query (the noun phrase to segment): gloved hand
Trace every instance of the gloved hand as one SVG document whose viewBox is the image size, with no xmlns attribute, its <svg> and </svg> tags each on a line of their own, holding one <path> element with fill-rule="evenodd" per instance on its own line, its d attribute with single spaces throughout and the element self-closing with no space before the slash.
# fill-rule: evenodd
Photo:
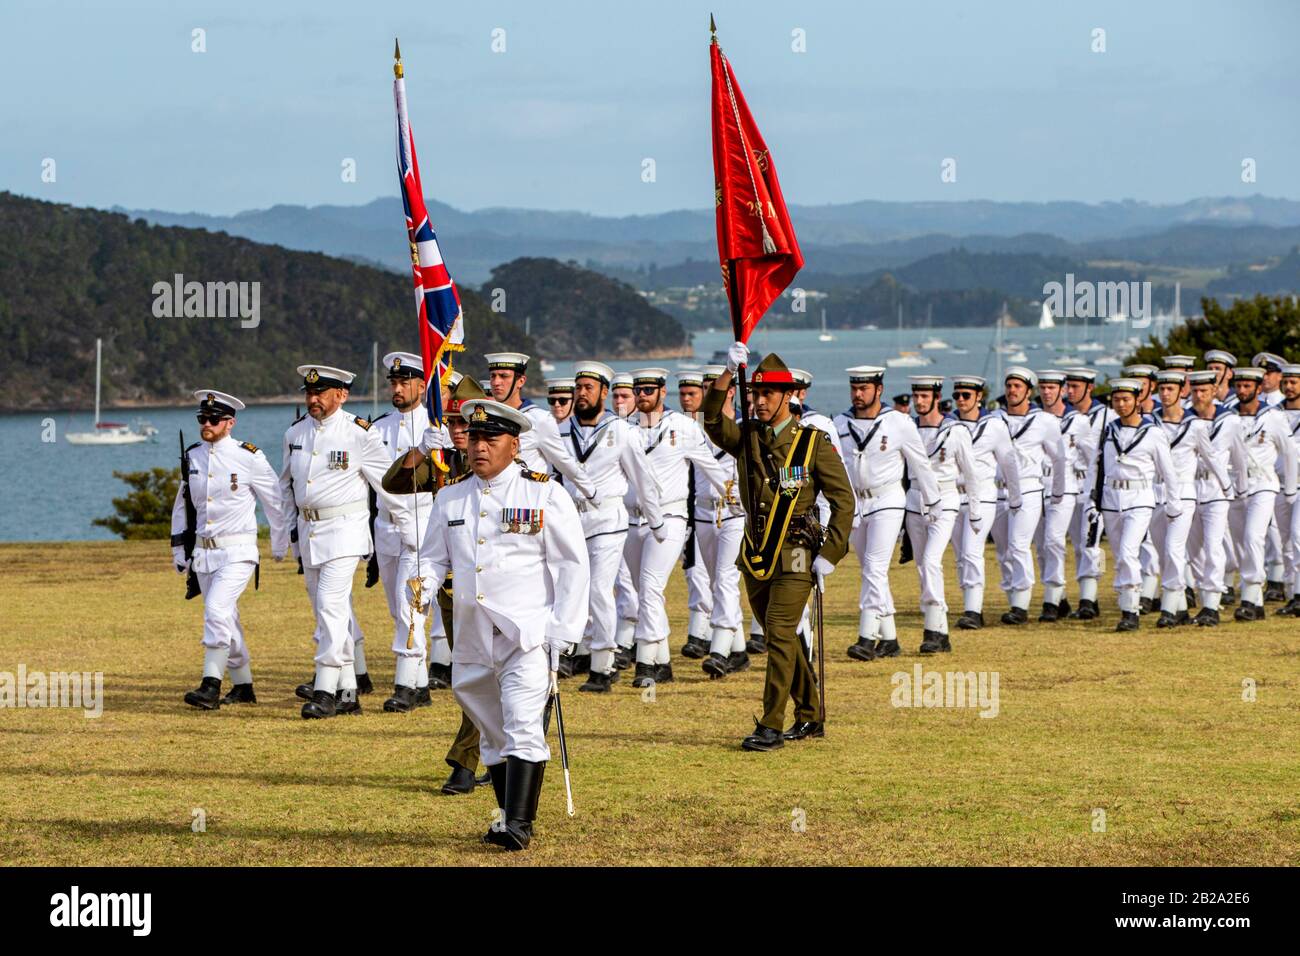
<svg viewBox="0 0 1300 956">
<path fill-rule="evenodd" d="M 557 641 L 548 644 L 548 649 L 550 660 L 550 669 L 553 673 L 557 671 L 561 657 L 572 653 L 574 646 L 572 643 Z"/>
<path fill-rule="evenodd" d="M 968 510 L 968 522 L 969 526 L 973 532 L 978 533 L 980 529 L 982 521 L 982 517 L 978 510 Z"/>
<path fill-rule="evenodd" d="M 1182 510 L 1178 501 L 1171 501 L 1166 503 L 1164 507 L 1167 518 L 1171 520 L 1179 518 L 1182 514 Z"/>
<path fill-rule="evenodd" d="M 285 555 L 284 551 L 279 553 L 272 553 L 273 560 L 277 563 L 282 563 L 285 559 Z"/>
<path fill-rule="evenodd" d="M 927 507 L 926 514 L 926 519 L 928 523 L 933 524 L 939 521 L 943 513 L 942 501 L 939 501 Z"/>
<path fill-rule="evenodd" d="M 662 521 L 661 524 L 651 528 L 651 532 L 657 543 L 663 544 L 667 539 L 666 529 L 665 525 Z"/>
<path fill-rule="evenodd" d="M 813 565 L 813 572 L 823 578 L 830 576 L 833 572 L 835 568 L 834 564 L 820 555 L 815 558 Z"/>
<path fill-rule="evenodd" d="M 418 450 L 427 457 L 433 449 L 445 449 L 453 447 L 449 434 L 445 427 L 427 426 L 418 446 Z"/>
<path fill-rule="evenodd" d="M 729 348 L 727 355 L 726 367 L 728 372 L 735 374 L 740 365 L 748 364 L 749 350 L 747 345 L 741 342 L 737 341 Z"/>
<path fill-rule="evenodd" d="M 183 573 L 187 570 L 186 561 L 184 554 L 184 549 L 181 547 L 173 547 L 172 552 L 173 562 L 177 569 L 178 573 Z"/>
</svg>

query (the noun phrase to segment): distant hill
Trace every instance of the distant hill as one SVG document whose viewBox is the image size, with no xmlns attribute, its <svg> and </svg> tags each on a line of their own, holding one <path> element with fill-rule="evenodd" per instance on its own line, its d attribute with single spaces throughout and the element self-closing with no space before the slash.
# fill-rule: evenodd
<svg viewBox="0 0 1300 956">
<path fill-rule="evenodd" d="M 1175 255 L 1186 233 L 1146 248 L 1143 237 L 1196 226 L 1197 264 L 1220 265 L 1284 252 L 1297 241 L 1294 235 L 1269 246 L 1269 231 L 1300 228 L 1300 202 L 1258 197 L 1197 199 L 1182 204 L 1158 205 L 1128 201 L 1114 203 L 874 202 L 790 208 L 810 268 L 831 273 L 863 273 L 900 266 L 959 245 L 980 252 L 1022 252 L 1149 261 L 1155 255 Z M 469 213 L 433 200 L 428 205 L 454 276 L 462 283 L 481 283 L 496 265 L 520 257 L 551 257 L 607 270 L 645 270 L 652 262 L 662 268 L 692 258 L 704 262 L 716 255 L 712 209 L 682 210 L 657 215 L 605 217 L 573 212 L 488 208 Z M 129 213 L 154 223 L 220 231 L 286 247 L 380 262 L 398 271 L 405 268 L 406 254 L 400 202 L 395 196 L 356 206 L 280 206 L 225 216 L 143 210 Z M 1233 249 L 1237 227 L 1254 230 L 1252 251 Z M 1074 243 L 1099 244 L 1099 249 L 1073 249 Z M 1125 246 L 1107 246 L 1120 240 L 1133 240 Z"/>
<path fill-rule="evenodd" d="M 498 266 L 480 290 L 483 297 L 490 300 L 503 292 L 507 312 L 517 324 L 527 317 L 532 334 L 546 343 L 547 355 L 559 358 L 580 358 L 598 355 L 614 359 L 637 357 L 676 357 L 691 354 L 689 337 L 679 321 L 652 306 L 628 285 L 597 273 L 545 259 L 522 258 Z"/>
<path fill-rule="evenodd" d="M 117 214 L 43 202 L 0 192 L 0 339 L 0 409 L 88 406 L 93 400 L 95 338 L 104 338 L 105 402 L 185 399 L 196 386 L 221 385 L 246 398 L 272 397 L 297 391 L 296 366 L 312 360 L 360 371 L 369 367 L 372 341 L 383 350 L 418 349 L 409 277 L 318 254 L 299 252 L 208 231 L 152 225 Z M 238 318 L 157 318 L 154 314 L 154 283 L 171 283 L 178 272 L 188 281 L 258 283 L 260 324 L 243 329 Z M 517 325 L 492 312 L 471 286 L 460 286 L 469 350 L 455 362 L 472 375 L 484 375 L 483 351 L 518 350 L 541 356 L 556 354 Z M 628 329 L 615 310 L 607 324 L 586 324 L 584 354 L 607 354 L 630 341 Z M 566 289 L 582 282 L 572 267 L 537 259 L 529 267 L 528 283 Z M 679 344 L 683 335 L 680 326 L 659 324 L 664 343 Z M 635 293 L 621 286 L 620 304 L 638 308 L 646 304 Z M 653 331 L 634 336 L 632 342 L 659 342 Z M 612 280 L 592 275 L 601 290 Z"/>
<path fill-rule="evenodd" d="M 1277 295 L 1294 295 L 1300 291 L 1300 246 L 1296 246 L 1275 264 L 1263 267 L 1233 269 L 1228 276 L 1212 281 L 1207 289 L 1212 293 L 1247 297 L 1258 295 L 1272 296 Z"/>
</svg>

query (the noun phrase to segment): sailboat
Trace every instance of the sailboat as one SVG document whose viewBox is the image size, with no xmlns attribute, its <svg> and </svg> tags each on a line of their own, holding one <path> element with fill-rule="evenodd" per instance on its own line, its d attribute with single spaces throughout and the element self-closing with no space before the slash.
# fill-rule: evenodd
<svg viewBox="0 0 1300 956">
<path fill-rule="evenodd" d="M 141 423 L 134 429 L 123 423 L 101 421 L 102 351 L 102 340 L 97 338 L 96 345 L 95 422 L 93 432 L 69 432 L 64 435 L 69 443 L 77 445 L 115 445 L 141 443 L 149 440 L 157 431 L 150 426 Z"/>
<path fill-rule="evenodd" d="M 921 343 L 920 348 L 923 350 L 946 350 L 951 347 L 943 340 L 929 333 L 926 340 Z M 932 304 L 927 307 L 926 329 L 928 334 L 930 329 L 932 317 Z"/>
<path fill-rule="evenodd" d="M 885 363 L 888 368 L 908 368 L 923 367 L 932 364 L 932 360 L 916 351 L 906 351 L 901 348 L 902 342 L 902 306 L 901 301 L 898 306 L 898 321 L 897 342 L 899 346 L 899 352 L 896 356 L 887 358 Z"/>
<path fill-rule="evenodd" d="M 1039 330 L 1047 330 L 1054 329 L 1056 325 L 1050 308 L 1045 301 L 1042 305 L 1042 309 L 1038 326 Z"/>
<path fill-rule="evenodd" d="M 826 310 L 822 308 L 821 315 L 821 331 L 818 337 L 819 342 L 834 342 L 836 337 L 827 331 L 826 318 Z"/>
</svg>

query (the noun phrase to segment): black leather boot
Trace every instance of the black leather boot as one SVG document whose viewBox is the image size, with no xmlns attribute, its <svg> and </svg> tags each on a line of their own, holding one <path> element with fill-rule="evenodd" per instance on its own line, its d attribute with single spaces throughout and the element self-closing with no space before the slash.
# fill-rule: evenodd
<svg viewBox="0 0 1300 956">
<path fill-rule="evenodd" d="M 728 664 L 732 673 L 739 673 L 748 670 L 752 666 L 747 651 L 731 652 L 727 657 Z"/>
<path fill-rule="evenodd" d="M 648 663 L 637 662 L 635 666 L 635 672 L 632 686 L 639 689 L 650 685 L 656 682 L 657 678 L 657 669 L 656 665 Z"/>
<path fill-rule="evenodd" d="M 337 701 L 335 695 L 323 690 L 319 691 L 313 691 L 312 699 L 301 708 L 301 716 L 305 719 L 322 719 L 335 717 L 337 713 Z"/>
<path fill-rule="evenodd" d="M 313 699 L 314 683 L 314 674 L 309 680 L 296 686 L 295 691 L 295 696 L 306 701 L 310 701 Z"/>
<path fill-rule="evenodd" d="M 452 771 L 440 789 L 443 795 L 466 795 L 472 793 L 476 786 L 476 778 L 472 771 L 458 764 L 452 764 Z"/>
<path fill-rule="evenodd" d="M 1133 631 L 1138 630 L 1140 625 L 1138 612 L 1124 611 L 1120 621 L 1116 626 L 1115 631 L 1120 632 Z"/>
<path fill-rule="evenodd" d="M 710 642 L 704 638 L 689 635 L 681 650 L 682 657 L 693 659 L 703 659 L 709 652 L 710 646 Z"/>
<path fill-rule="evenodd" d="M 618 672 L 616 668 L 608 673 L 603 673 L 593 670 L 589 672 L 587 681 L 579 687 L 579 692 L 609 693 L 612 689 L 612 684 L 617 681 Z"/>
<path fill-rule="evenodd" d="M 1056 604 L 1044 602 L 1042 611 L 1037 619 L 1039 623 L 1055 623 L 1059 617 L 1059 610 Z"/>
<path fill-rule="evenodd" d="M 756 727 L 752 734 L 743 739 L 741 746 L 743 750 L 765 752 L 774 750 L 784 746 L 783 730 L 775 730 L 756 722 Z"/>
<path fill-rule="evenodd" d="M 719 653 L 710 652 L 708 656 L 703 662 L 701 666 L 704 672 L 712 679 L 718 679 L 726 677 L 731 671 L 729 658 Z"/>
<path fill-rule="evenodd" d="M 546 762 L 530 762 L 510 755 L 506 760 L 504 814 L 504 823 L 493 826 L 484 837 L 484 841 L 511 851 L 527 850 L 533 835 L 533 823 L 535 819 L 545 770 Z"/>
<path fill-rule="evenodd" d="M 429 690 L 444 690 L 451 688 L 451 664 L 430 663 L 429 668 Z"/>
<path fill-rule="evenodd" d="M 851 659 L 868 662 L 876 659 L 876 654 L 874 648 L 874 641 L 869 638 L 860 636 L 855 644 L 850 646 L 847 650 L 847 654 Z"/>
<path fill-rule="evenodd" d="M 222 704 L 231 704 L 256 703 L 256 696 L 255 696 L 252 683 L 233 685 L 221 701 Z"/>
<path fill-rule="evenodd" d="M 202 710 L 218 710 L 221 704 L 221 679 L 213 677 L 203 677 L 198 688 L 188 692 L 184 695 L 184 703 Z"/>
<path fill-rule="evenodd" d="M 401 685 L 396 685 L 392 696 L 385 700 L 382 706 L 383 712 L 396 713 L 409 713 L 415 706 L 416 692 L 414 688 Z"/>
<path fill-rule="evenodd" d="M 965 610 L 958 618 L 956 625 L 959 629 L 972 630 L 982 629 L 984 626 L 984 621 L 982 612 L 969 610 Z"/>
<path fill-rule="evenodd" d="M 356 691 L 358 695 L 363 695 L 373 693 L 374 686 L 368 672 L 356 674 L 357 684 Z"/>
</svg>

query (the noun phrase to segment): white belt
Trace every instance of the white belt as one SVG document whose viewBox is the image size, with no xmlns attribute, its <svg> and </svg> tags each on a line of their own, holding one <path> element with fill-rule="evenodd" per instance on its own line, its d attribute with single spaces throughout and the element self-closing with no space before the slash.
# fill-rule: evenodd
<svg viewBox="0 0 1300 956">
<path fill-rule="evenodd" d="M 258 536 L 254 533 L 245 533 L 214 537 L 198 537 L 197 542 L 199 547 L 206 549 L 221 549 L 244 545 L 256 545 Z"/>
<path fill-rule="evenodd" d="M 900 481 L 893 481 L 870 487 L 865 489 L 857 490 L 857 497 L 862 498 L 879 498 L 903 489 Z"/>
<path fill-rule="evenodd" d="M 599 511 L 608 511 L 615 510 L 623 505 L 625 500 L 620 496 L 600 498 L 594 503 L 589 499 L 576 497 L 575 502 L 578 512 L 585 513 Z"/>
<path fill-rule="evenodd" d="M 687 498 L 680 498 L 661 502 L 661 514 L 665 517 L 683 517 L 679 515 L 668 515 L 668 509 L 672 506 L 679 505 L 685 505 Z M 639 507 L 628 507 L 629 518 L 639 520 L 645 520 L 646 516 Z"/>
<path fill-rule="evenodd" d="M 314 522 L 369 510 L 369 502 L 365 499 L 359 499 L 342 505 L 319 508 L 301 508 L 300 513 L 305 520 Z"/>
<path fill-rule="evenodd" d="M 953 480 L 947 481 L 939 481 L 937 482 L 940 493 L 955 492 L 959 490 L 957 481 Z"/>
<path fill-rule="evenodd" d="M 1143 490 L 1151 486 L 1151 481 L 1144 479 L 1110 479 L 1105 482 L 1109 487 L 1119 490 Z"/>
</svg>

